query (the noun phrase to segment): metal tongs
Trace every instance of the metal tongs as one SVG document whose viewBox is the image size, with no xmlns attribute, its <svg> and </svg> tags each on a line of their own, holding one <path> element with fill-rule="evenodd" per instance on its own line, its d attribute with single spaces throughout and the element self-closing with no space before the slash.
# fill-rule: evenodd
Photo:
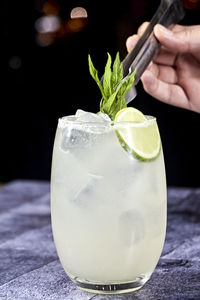
<svg viewBox="0 0 200 300">
<path fill-rule="evenodd" d="M 182 20 L 185 14 L 185 11 L 181 0 L 161 0 L 160 6 L 158 8 L 155 14 L 152 18 L 148 26 L 143 34 L 136 44 L 132 51 L 127 55 L 123 61 L 124 76 L 123 80 L 128 76 L 136 69 L 135 80 L 134 84 L 130 91 L 125 96 L 127 104 L 128 103 L 135 98 L 137 94 L 135 86 L 136 86 L 142 75 L 145 70 L 157 53 L 160 47 L 160 43 L 155 37 L 153 33 L 153 29 L 156 24 L 160 24 L 166 27 L 171 27 L 176 24 L 181 20 Z"/>
</svg>

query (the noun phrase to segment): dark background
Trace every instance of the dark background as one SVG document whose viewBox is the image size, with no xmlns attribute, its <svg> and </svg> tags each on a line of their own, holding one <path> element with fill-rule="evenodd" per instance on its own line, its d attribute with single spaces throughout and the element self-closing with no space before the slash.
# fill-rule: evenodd
<svg viewBox="0 0 200 300">
<path fill-rule="evenodd" d="M 2 12 L 3 27 L 2 42 L 3 55 L 1 55 L 1 89 L 0 112 L 0 182 L 6 182 L 16 178 L 50 180 L 51 160 L 54 137 L 58 118 L 65 115 L 74 114 L 78 108 L 94 112 L 99 110 L 100 95 L 97 87 L 90 76 L 88 70 L 87 56 L 90 52 L 95 65 L 102 75 L 108 52 L 114 57 L 118 50 L 122 60 L 126 54 L 125 42 L 128 36 L 136 32 L 138 27 L 143 21 L 150 20 L 157 8 L 160 2 L 149 0 L 110 1 L 44 0 L 27 1 L 4 0 Z M 139 94 L 131 105 L 143 111 L 143 113 L 156 116 L 161 134 L 165 159 L 168 185 L 187 186 L 199 186 L 200 148 L 199 144 L 200 128 L 199 124 L 200 118 L 199 114 L 162 103 L 154 99 L 145 93 L 140 82 L 137 89 Z M 34 24 L 39 18 L 51 12 L 58 14 L 61 24 L 60 28 L 57 32 L 45 34 L 39 34 Z M 84 7 L 88 13 L 88 18 L 78 22 L 70 20 L 71 9 L 78 6 Z M 181 23 L 189 25 L 200 23 L 200 12 L 187 10 L 185 19 Z"/>
</svg>

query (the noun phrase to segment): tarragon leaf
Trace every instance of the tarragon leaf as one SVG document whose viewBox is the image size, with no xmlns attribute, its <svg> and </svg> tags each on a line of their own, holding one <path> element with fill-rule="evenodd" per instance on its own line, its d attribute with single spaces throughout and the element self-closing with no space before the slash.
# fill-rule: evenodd
<svg viewBox="0 0 200 300">
<path fill-rule="evenodd" d="M 108 114 L 110 117 L 110 108 L 111 108 L 113 104 L 116 99 L 116 97 L 117 91 L 115 91 L 107 100 L 106 102 L 102 103 L 101 108 L 100 106 L 100 110 L 102 107 L 102 112 Z"/>
<path fill-rule="evenodd" d="M 108 57 L 107 62 L 105 68 L 103 82 L 103 89 L 106 96 L 106 97 L 110 98 L 108 97 L 112 94 L 111 77 L 112 73 L 111 70 L 111 66 L 112 60 L 110 55 L 108 52 Z"/>
<path fill-rule="evenodd" d="M 131 88 L 133 84 L 134 83 L 136 70 L 135 69 L 133 73 L 132 73 L 122 81 L 121 82 L 117 88 L 117 97 L 120 97 L 126 95 Z"/>
<path fill-rule="evenodd" d="M 119 52 L 117 52 L 116 57 L 113 64 L 113 69 L 111 81 L 112 83 L 112 90 L 114 90 L 119 83 L 123 78 L 123 66 L 121 62 L 120 61 Z"/>
<path fill-rule="evenodd" d="M 110 98 L 108 99 L 110 107 L 110 110 L 109 115 L 113 120 L 117 112 L 123 108 L 127 107 L 127 102 L 126 104 L 125 96 L 127 93 L 131 88 L 134 82 L 135 76 L 135 70 L 131 75 L 122 81 L 121 81 L 116 90 L 114 94 L 113 94 L 115 99 L 114 100 L 116 101 L 112 101 L 112 104 L 109 100 Z"/>
<path fill-rule="evenodd" d="M 127 104 L 124 96 L 121 97 L 117 100 L 119 101 L 114 101 L 111 107 L 110 108 L 109 113 L 112 120 L 114 120 L 116 113 L 120 110 L 128 106 L 127 105 Z"/>
<path fill-rule="evenodd" d="M 106 96 L 102 85 L 100 81 L 98 76 L 98 72 L 94 66 L 91 59 L 90 55 L 88 55 L 89 70 L 92 77 L 96 82 L 101 92 L 103 98 L 106 102 L 107 97 Z"/>
</svg>

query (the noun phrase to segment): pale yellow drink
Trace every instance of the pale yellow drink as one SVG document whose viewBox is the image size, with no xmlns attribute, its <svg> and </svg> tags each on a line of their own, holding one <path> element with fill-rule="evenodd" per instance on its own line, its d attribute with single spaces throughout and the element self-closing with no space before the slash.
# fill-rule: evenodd
<svg viewBox="0 0 200 300">
<path fill-rule="evenodd" d="M 116 127 L 114 123 L 96 122 L 87 123 L 75 121 L 75 118 L 60 118 L 56 134 L 53 154 L 51 184 L 51 205 L 53 236 L 60 260 L 67 274 L 76 282 L 79 287 L 95 292 L 118 293 L 131 291 L 140 288 L 150 277 L 160 257 L 164 242 L 166 229 L 166 182 L 162 148 L 157 158 L 152 161 L 141 162 L 123 149 L 116 134 Z M 135 126 L 134 122 L 125 126 Z M 117 129 L 124 125 L 117 124 Z"/>
</svg>

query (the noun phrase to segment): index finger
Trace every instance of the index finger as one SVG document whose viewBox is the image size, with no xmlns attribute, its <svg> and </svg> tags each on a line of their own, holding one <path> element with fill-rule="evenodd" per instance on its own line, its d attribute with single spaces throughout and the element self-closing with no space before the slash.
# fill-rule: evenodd
<svg viewBox="0 0 200 300">
<path fill-rule="evenodd" d="M 139 39 L 142 35 L 146 29 L 149 23 L 150 22 L 144 22 L 138 29 L 138 30 L 137 34 L 133 34 L 133 35 L 128 37 L 126 41 L 126 47 L 128 52 L 130 52 L 134 47 Z"/>
<path fill-rule="evenodd" d="M 187 97 L 184 91 L 180 86 L 176 84 L 172 84 L 165 82 L 164 82 L 152 74 L 152 72 L 148 70 L 146 70 L 142 76 L 141 78 L 145 91 L 152 96 L 168 104 L 169 104 L 184 108 L 188 108 L 189 104 L 188 98 Z"/>
</svg>

